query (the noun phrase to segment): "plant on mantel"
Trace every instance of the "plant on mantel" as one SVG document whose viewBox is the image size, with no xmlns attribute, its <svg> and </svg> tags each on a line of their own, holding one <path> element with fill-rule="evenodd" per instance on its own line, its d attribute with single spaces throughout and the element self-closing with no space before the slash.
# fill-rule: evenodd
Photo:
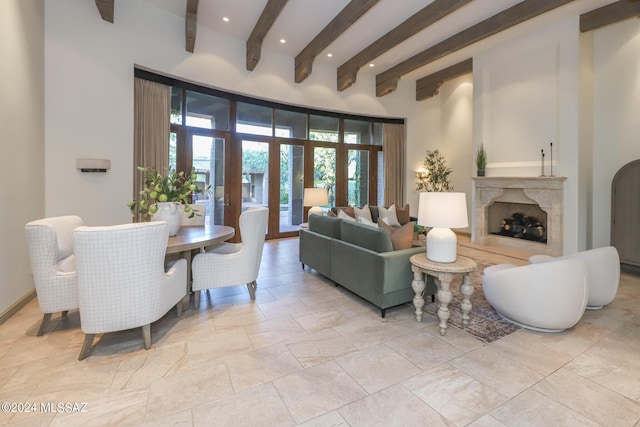
<svg viewBox="0 0 640 427">
<path fill-rule="evenodd" d="M 476 158 L 477 176 L 485 176 L 485 172 L 487 160 L 487 155 L 486 151 L 483 146 L 483 144 L 481 144 L 478 148 L 476 152 Z"/>
<path fill-rule="evenodd" d="M 423 162 L 423 169 L 426 171 L 417 175 L 417 191 L 430 191 L 434 192 L 453 191 L 454 187 L 449 183 L 449 176 L 453 171 L 447 166 L 445 157 L 437 150 L 427 150 L 425 158 Z"/>
<path fill-rule="evenodd" d="M 189 197 L 193 194 L 203 193 L 197 186 L 196 182 L 197 176 L 193 167 L 191 173 L 187 175 L 182 171 L 178 172 L 173 168 L 169 168 L 168 172 L 165 176 L 161 174 L 154 168 L 138 166 L 137 170 L 144 174 L 144 187 L 139 193 L 140 197 L 136 200 L 131 201 L 128 205 L 133 216 L 140 214 L 147 219 L 158 211 L 158 203 L 169 202 L 174 202 L 183 204 L 184 212 L 191 212 L 190 218 L 198 214 L 189 206 Z M 207 187 L 204 191 L 208 191 Z"/>
</svg>

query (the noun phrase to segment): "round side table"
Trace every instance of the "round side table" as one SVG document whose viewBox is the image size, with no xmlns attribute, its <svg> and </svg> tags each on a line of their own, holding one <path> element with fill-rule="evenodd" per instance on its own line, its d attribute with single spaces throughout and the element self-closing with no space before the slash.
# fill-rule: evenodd
<svg viewBox="0 0 640 427">
<path fill-rule="evenodd" d="M 464 275 L 460 290 L 463 296 L 463 300 L 461 304 L 462 312 L 463 324 L 467 324 L 470 318 L 469 316 L 472 306 L 470 298 L 474 291 L 470 278 L 470 273 L 474 271 L 477 267 L 476 262 L 468 258 L 459 255 L 454 263 L 443 263 L 431 261 L 426 257 L 426 253 L 422 253 L 411 256 L 410 260 L 414 277 L 412 284 L 412 288 L 416 294 L 413 300 L 415 308 L 416 319 L 419 323 L 422 318 L 422 308 L 424 305 L 424 300 L 422 294 L 425 288 L 424 274 L 432 275 L 438 288 L 437 297 L 439 305 L 438 310 L 438 314 L 440 330 L 440 334 L 444 336 L 446 332 L 447 322 L 450 316 L 448 305 L 452 299 L 452 293 L 450 289 L 450 285 L 455 275 L 460 274 Z"/>
</svg>

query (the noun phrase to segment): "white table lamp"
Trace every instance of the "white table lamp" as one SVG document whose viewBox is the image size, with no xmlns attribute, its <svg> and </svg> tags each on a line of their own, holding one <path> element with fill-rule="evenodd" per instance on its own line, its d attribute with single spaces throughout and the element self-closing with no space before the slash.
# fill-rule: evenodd
<svg viewBox="0 0 640 427">
<path fill-rule="evenodd" d="M 310 207 L 308 214 L 310 216 L 315 214 L 320 215 L 324 214 L 320 206 L 328 205 L 328 192 L 326 188 L 305 188 L 304 191 L 303 203 L 305 207 Z"/>
<path fill-rule="evenodd" d="M 457 253 L 457 238 L 451 228 L 463 228 L 468 227 L 466 200 L 465 193 L 445 192 L 421 192 L 419 200 L 419 207 L 417 223 L 422 226 L 431 227 L 426 239 L 426 252 L 428 260 L 444 263 L 451 263 L 456 261 Z"/>
</svg>

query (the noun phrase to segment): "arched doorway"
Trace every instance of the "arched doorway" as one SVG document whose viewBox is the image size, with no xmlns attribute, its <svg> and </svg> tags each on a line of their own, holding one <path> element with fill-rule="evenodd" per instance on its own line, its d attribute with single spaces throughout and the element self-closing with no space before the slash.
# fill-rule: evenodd
<svg viewBox="0 0 640 427">
<path fill-rule="evenodd" d="M 612 182 L 611 242 L 611 244 L 618 250 L 621 263 L 640 268 L 640 159 L 631 162 L 622 167 L 615 175 Z"/>
</svg>

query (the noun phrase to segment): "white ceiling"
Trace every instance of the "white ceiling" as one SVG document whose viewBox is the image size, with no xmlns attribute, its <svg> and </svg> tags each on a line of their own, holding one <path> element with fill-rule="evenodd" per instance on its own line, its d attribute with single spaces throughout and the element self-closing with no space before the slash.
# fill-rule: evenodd
<svg viewBox="0 0 640 427">
<path fill-rule="evenodd" d="M 289 0 L 263 42 L 262 57 L 273 51 L 294 57 L 348 4 L 350 0 Z M 363 49 L 434 0 L 381 0 L 315 59 L 315 63 L 337 68 Z M 419 52 L 521 1 L 517 0 L 475 0 L 392 49 L 374 60 L 374 67 L 364 67 L 359 71 L 378 74 Z M 199 0 L 197 24 L 246 42 L 268 0 Z M 587 12 L 613 2 L 613 0 L 575 0 L 568 4 L 439 60 L 407 75 L 402 78 L 417 79 L 473 56 L 476 52 L 535 28 L 540 27 Z M 150 3 L 184 17 L 187 0 L 146 0 Z M 204 33 L 198 33 L 196 38 L 195 53 L 198 48 L 198 38 Z M 222 17 L 228 17 L 230 22 L 223 22 Z M 285 39 L 286 43 L 282 44 L 279 39 Z M 333 53 L 331 58 L 326 53 Z"/>
</svg>

